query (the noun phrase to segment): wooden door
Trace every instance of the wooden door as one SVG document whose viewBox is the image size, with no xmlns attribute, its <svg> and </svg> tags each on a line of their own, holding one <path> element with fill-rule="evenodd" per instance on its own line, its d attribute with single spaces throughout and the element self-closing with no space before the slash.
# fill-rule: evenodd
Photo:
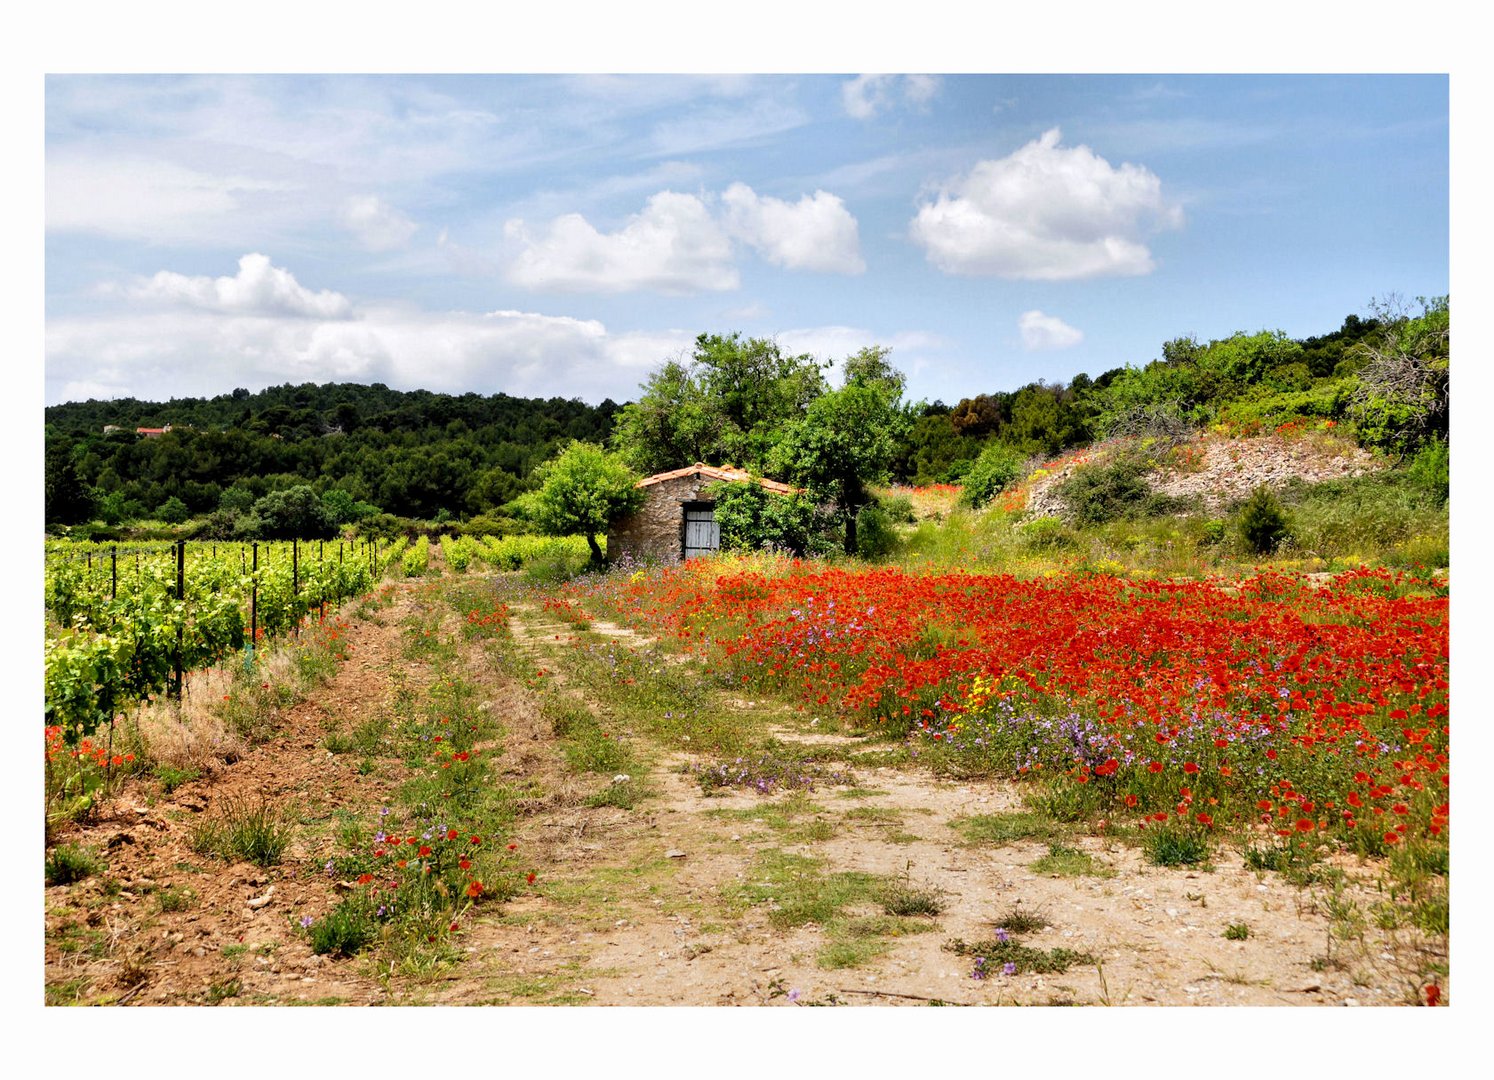
<svg viewBox="0 0 1494 1080">
<path fill-rule="evenodd" d="M 685 511 L 685 526 L 684 559 L 715 553 L 720 547 L 720 526 L 714 519 L 713 507 L 708 506 L 686 506 Z"/>
</svg>

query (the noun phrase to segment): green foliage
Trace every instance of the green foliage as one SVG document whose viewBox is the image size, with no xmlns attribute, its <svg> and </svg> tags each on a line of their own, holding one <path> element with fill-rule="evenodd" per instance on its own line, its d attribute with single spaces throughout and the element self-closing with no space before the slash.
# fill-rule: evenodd
<svg viewBox="0 0 1494 1080">
<path fill-rule="evenodd" d="M 1080 466 L 1055 489 L 1076 522 L 1087 525 L 1101 524 L 1113 520 L 1146 518 L 1175 511 L 1178 501 L 1152 491 L 1146 480 L 1149 463 L 1138 454 L 1119 454 L 1108 463 L 1099 463 Z"/>
<path fill-rule="evenodd" d="M 263 866 L 269 866 L 279 862 L 293 835 L 293 827 L 290 821 L 265 801 L 228 800 L 218 815 L 193 825 L 188 841 L 194 851 L 230 860 L 241 859 Z"/>
<path fill-rule="evenodd" d="M 174 495 L 164 502 L 157 510 L 155 516 L 160 520 L 169 524 L 180 524 L 186 521 L 190 515 L 189 509 L 181 499 Z"/>
<path fill-rule="evenodd" d="M 897 549 L 899 538 L 887 514 L 876 502 L 864 505 L 857 514 L 856 521 L 857 553 L 862 558 L 873 561 L 885 559 Z"/>
<path fill-rule="evenodd" d="M 521 504 L 525 513 L 541 532 L 554 536 L 585 535 L 595 563 L 602 564 L 605 558 L 595 538 L 597 533 L 605 533 L 612 521 L 640 506 L 645 493 L 636 486 L 637 477 L 617 455 L 608 453 L 596 444 L 574 441 L 556 458 L 540 468 L 536 475 L 538 489 L 523 497 Z"/>
<path fill-rule="evenodd" d="M 801 415 L 806 407 L 827 389 L 820 367 L 810 356 L 785 356 L 774 341 L 733 335 L 700 334 L 690 361 L 668 361 L 644 383 L 638 401 L 624 407 L 617 418 L 613 443 L 628 465 L 645 474 L 676 468 L 698 461 L 733 464 L 747 468 L 765 469 L 786 419 Z"/>
<path fill-rule="evenodd" d="M 869 348 L 847 360 L 847 380 L 843 389 L 821 395 L 810 404 L 801 420 L 789 424 L 775 459 L 784 478 L 805 487 L 813 501 L 833 503 L 835 518 L 845 524 L 845 554 L 857 553 L 856 514 L 869 500 L 866 485 L 884 482 L 898 447 L 912 421 L 900 404 L 902 380 L 885 362 L 885 349 Z"/>
<path fill-rule="evenodd" d="M 802 556 L 818 550 L 821 546 L 818 535 L 823 525 L 812 502 L 800 495 L 785 495 L 769 492 L 760 485 L 749 481 L 716 484 L 711 490 L 715 498 L 714 517 L 720 528 L 721 547 L 723 551 L 779 550 Z"/>
<path fill-rule="evenodd" d="M 329 516 L 325 504 L 309 485 L 300 485 L 286 490 L 273 492 L 256 501 L 252 510 L 253 516 L 259 520 L 259 539 L 329 539 L 336 535 L 335 525 Z"/>
<path fill-rule="evenodd" d="M 1238 526 L 1239 532 L 1249 551 L 1259 554 L 1269 554 L 1275 551 L 1292 533 L 1286 516 L 1276 496 L 1264 485 L 1257 488 L 1241 509 Z"/>
<path fill-rule="evenodd" d="M 48 886 L 68 884 L 85 879 L 103 870 L 105 865 L 94 850 L 78 846 L 65 844 L 56 847 L 47 852 L 45 860 L 45 881 Z"/>
<path fill-rule="evenodd" d="M 1442 440 L 1430 440 L 1419 450 L 1407 470 L 1407 479 L 1414 486 L 1428 493 L 1438 505 L 1446 505 L 1450 491 L 1450 454 L 1448 441 Z"/>
<path fill-rule="evenodd" d="M 364 894 L 356 894 L 345 898 L 328 913 L 309 927 L 310 944 L 314 954 L 351 957 L 371 943 L 379 934 L 372 901 Z"/>
<path fill-rule="evenodd" d="M 986 504 L 1021 475 L 1024 463 L 1023 456 L 1010 446 L 993 442 L 983 450 L 964 475 L 960 502 L 966 506 L 978 508 Z"/>
<path fill-rule="evenodd" d="M 1395 297 L 1381 302 L 1375 307 L 1379 331 L 1356 344 L 1353 353 L 1363 360 L 1350 402 L 1350 412 L 1357 422 L 1359 439 L 1364 445 L 1396 453 L 1413 452 L 1428 440 L 1447 438 L 1450 391 L 1449 314 L 1448 297 L 1421 298 L 1423 312 L 1414 318 L 1406 314 Z"/>
<path fill-rule="evenodd" d="M 1148 826 L 1142 838 L 1142 847 L 1148 861 L 1158 866 L 1194 866 L 1206 863 L 1212 852 L 1212 846 L 1206 833 L 1200 828 L 1181 823 L 1169 822 Z"/>
</svg>

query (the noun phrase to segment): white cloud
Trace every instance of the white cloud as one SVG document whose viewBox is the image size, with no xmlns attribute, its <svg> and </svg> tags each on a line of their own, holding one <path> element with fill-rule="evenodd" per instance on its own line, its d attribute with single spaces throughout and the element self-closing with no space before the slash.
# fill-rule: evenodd
<svg viewBox="0 0 1494 1080">
<path fill-rule="evenodd" d="M 183 305 L 217 313 L 286 315 L 331 319 L 347 318 L 351 313 L 351 303 L 342 294 L 328 290 L 313 292 L 301 285 L 289 271 L 272 265 L 268 256 L 252 252 L 240 258 L 238 273 L 231 277 L 188 276 L 163 270 L 131 289 L 130 294 L 138 299 Z"/>
<path fill-rule="evenodd" d="M 340 218 L 343 227 L 353 234 L 366 250 L 376 252 L 398 249 L 405 247 L 418 229 L 418 225 L 400 212 L 374 195 L 356 195 L 345 200 L 341 209 Z"/>
<path fill-rule="evenodd" d="M 839 197 L 821 190 L 803 197 L 796 203 L 758 195 L 747 185 L 739 182 L 731 185 L 722 196 L 727 227 L 732 234 L 758 250 L 768 262 L 787 268 L 839 273 L 862 273 L 866 268 L 859 251 L 858 224 Z"/>
<path fill-rule="evenodd" d="M 916 107 L 926 106 L 938 92 L 941 86 L 940 77 L 930 75 L 908 75 L 862 74 L 842 84 L 842 102 L 847 113 L 853 118 L 865 120 L 894 105 L 899 89 L 905 102 Z"/>
<path fill-rule="evenodd" d="M 1083 332 L 1067 324 L 1059 317 L 1047 315 L 1038 309 L 1024 312 L 1019 318 L 1018 324 L 1024 347 L 1031 351 L 1063 349 L 1079 344 L 1084 338 Z"/>
<path fill-rule="evenodd" d="M 286 183 L 240 175 L 210 173 L 165 161 L 125 155 L 95 154 L 80 150 L 49 151 L 46 167 L 46 228 L 54 232 L 89 232 L 152 242 L 190 239 L 216 228 L 242 210 L 246 194 L 286 190 Z"/>
<path fill-rule="evenodd" d="M 650 198 L 641 213 L 630 216 L 622 230 L 603 234 L 579 214 L 561 215 L 535 236 L 520 218 L 507 221 L 504 235 L 522 248 L 508 268 L 510 281 L 526 287 L 561 291 L 617 293 L 646 289 L 675 294 L 734 289 L 739 283 L 729 239 L 699 197 L 663 190 Z"/>
<path fill-rule="evenodd" d="M 1182 209 L 1163 198 L 1160 179 L 1143 166 L 1126 163 L 1117 168 L 1085 146 L 1061 147 L 1059 130 L 1055 127 L 1003 159 L 983 161 L 920 208 L 909 229 L 932 263 L 948 273 L 1042 280 L 1066 280 L 1105 276 L 1133 276 L 1149 273 L 1155 265 L 1142 237 L 1152 228 L 1181 226 Z"/>
<path fill-rule="evenodd" d="M 290 317 L 231 315 L 192 309 L 104 317 L 51 319 L 46 330 L 46 381 L 48 402 L 129 395 L 161 400 L 174 396 L 211 396 L 242 386 L 256 388 L 288 382 L 325 381 L 383 382 L 399 389 L 423 388 L 438 392 L 504 392 L 519 396 L 580 395 L 591 401 L 632 399 L 649 371 L 667 357 L 688 350 L 696 332 L 684 330 L 612 333 L 598 321 L 510 310 L 488 312 L 432 312 L 388 304 L 359 309 L 357 320 L 319 320 Z"/>
</svg>

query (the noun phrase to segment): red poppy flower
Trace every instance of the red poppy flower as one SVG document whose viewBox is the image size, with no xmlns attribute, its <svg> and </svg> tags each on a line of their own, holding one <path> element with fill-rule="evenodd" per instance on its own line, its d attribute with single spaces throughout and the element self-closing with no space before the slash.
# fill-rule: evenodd
<svg viewBox="0 0 1494 1080">
<path fill-rule="evenodd" d="M 357 884 L 369 884 L 373 879 L 373 875 L 370 873 L 363 873 L 357 880 Z"/>
<path fill-rule="evenodd" d="M 1302 832 L 1312 831 L 1314 824 L 1311 820 L 1303 818 L 1296 821 L 1295 824 L 1297 831 Z"/>
<path fill-rule="evenodd" d="M 418 856 L 422 858 L 431 854 L 432 849 L 426 845 L 422 845 L 418 851 Z"/>
<path fill-rule="evenodd" d="M 527 883 L 533 884 L 536 879 L 536 874 L 532 872 L 527 874 L 526 879 Z"/>
<path fill-rule="evenodd" d="M 447 834 L 447 839 L 452 840 L 456 840 L 459 834 L 457 829 L 450 829 Z"/>
</svg>

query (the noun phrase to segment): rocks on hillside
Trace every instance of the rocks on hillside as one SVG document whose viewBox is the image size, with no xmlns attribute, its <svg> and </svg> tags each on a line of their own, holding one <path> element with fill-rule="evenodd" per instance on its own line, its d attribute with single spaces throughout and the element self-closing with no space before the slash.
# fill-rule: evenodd
<svg viewBox="0 0 1494 1080">
<path fill-rule="evenodd" d="M 1279 489 L 1295 478 L 1311 484 L 1360 475 L 1384 467 L 1371 454 L 1345 441 L 1324 438 L 1268 436 L 1249 438 L 1228 438 L 1204 435 L 1184 444 L 1192 453 L 1197 464 L 1186 472 L 1168 466 L 1149 474 L 1148 480 L 1155 491 L 1185 499 L 1201 510 L 1216 511 L 1231 502 L 1247 497 L 1259 485 Z M 1063 516 L 1066 510 L 1055 490 L 1079 465 L 1072 463 L 1031 484 L 1026 510 L 1032 515 Z M 1104 462 L 1108 448 L 1101 444 L 1087 459 L 1091 462 Z"/>
</svg>

